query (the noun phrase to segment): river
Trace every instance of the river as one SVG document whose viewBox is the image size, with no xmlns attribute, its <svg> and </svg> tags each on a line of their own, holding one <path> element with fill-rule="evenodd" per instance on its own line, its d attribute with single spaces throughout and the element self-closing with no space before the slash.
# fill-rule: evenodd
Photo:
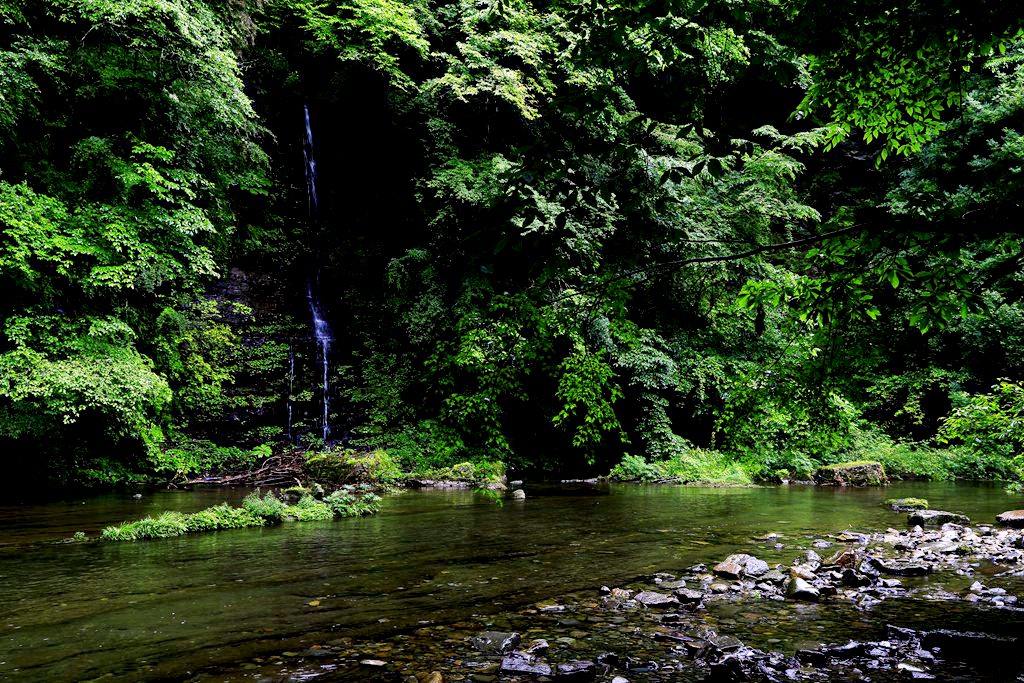
<svg viewBox="0 0 1024 683">
<path fill-rule="evenodd" d="M 238 501 L 247 491 L 153 492 L 136 501 L 127 493 L 43 504 L 0 507 L 0 680 L 183 679 L 213 671 L 229 679 L 240 663 L 337 637 L 380 639 L 430 624 L 454 624 L 475 615 L 499 615 L 554 596 L 627 582 L 652 573 L 720 559 L 731 552 L 751 549 L 753 538 L 770 532 L 782 534 L 784 549 L 762 544 L 756 554 L 769 562 L 788 562 L 815 539 L 844 530 L 865 531 L 904 526 L 904 517 L 879 505 L 884 498 L 903 496 L 927 497 L 932 507 L 965 513 L 977 522 L 991 522 L 997 513 L 1024 505 L 999 487 L 942 483 L 901 483 L 879 489 L 820 489 L 802 486 L 728 489 L 613 485 L 607 495 L 529 496 L 500 506 L 469 492 L 406 492 L 387 497 L 379 516 L 228 531 L 139 543 L 60 543 L 78 530 L 94 537 L 103 526 L 165 510 L 193 511 L 225 500 Z M 943 619 L 923 608 L 915 611 L 920 619 Z"/>
</svg>

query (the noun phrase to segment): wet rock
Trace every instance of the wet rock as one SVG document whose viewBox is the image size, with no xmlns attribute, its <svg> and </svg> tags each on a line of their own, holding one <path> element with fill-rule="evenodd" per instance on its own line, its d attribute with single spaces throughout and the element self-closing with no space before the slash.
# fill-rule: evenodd
<svg viewBox="0 0 1024 683">
<path fill-rule="evenodd" d="M 512 492 L 512 498 L 516 500 L 524 500 L 526 497 L 525 491 L 522 489 L 517 489 Z"/>
<path fill-rule="evenodd" d="M 445 683 L 442 674 L 438 671 L 432 671 L 421 683 Z"/>
<path fill-rule="evenodd" d="M 859 561 L 859 556 L 857 552 L 852 550 L 840 550 L 822 563 L 826 566 L 844 568 L 851 568 L 856 566 Z"/>
<path fill-rule="evenodd" d="M 684 588 L 674 591 L 673 595 L 682 603 L 699 603 L 705 598 L 704 593 L 691 589 Z"/>
<path fill-rule="evenodd" d="M 819 590 L 800 577 L 795 576 L 791 578 L 787 588 L 787 598 L 809 601 L 818 601 L 820 594 Z"/>
<path fill-rule="evenodd" d="M 644 591 L 635 595 L 634 599 L 645 607 L 652 608 L 667 608 L 674 605 L 677 605 L 679 601 L 674 597 L 667 594 L 650 591 Z"/>
<path fill-rule="evenodd" d="M 501 673 L 516 674 L 531 674 L 541 676 L 548 676 L 552 674 L 551 667 L 545 663 L 535 663 L 530 660 L 513 657 L 505 657 L 502 661 L 500 669 Z"/>
<path fill-rule="evenodd" d="M 840 580 L 843 586 L 856 588 L 869 586 L 872 582 L 871 578 L 856 572 L 852 569 L 848 568 L 842 571 Z"/>
<path fill-rule="evenodd" d="M 550 648 L 548 641 L 544 639 L 537 639 L 532 641 L 527 647 L 523 649 L 523 652 L 529 655 L 544 654 Z"/>
<path fill-rule="evenodd" d="M 924 563 L 910 561 L 888 560 L 883 560 L 869 556 L 862 564 L 862 568 L 866 566 L 872 567 L 881 573 L 898 576 L 923 576 L 932 573 L 932 566 Z"/>
<path fill-rule="evenodd" d="M 961 524 L 966 524 L 970 521 L 968 517 L 961 514 L 938 510 L 925 509 L 927 510 L 918 510 L 908 514 L 908 524 L 920 526 L 939 526 L 951 522 Z"/>
<path fill-rule="evenodd" d="M 742 566 L 734 562 L 725 561 L 714 566 L 712 571 L 717 575 L 726 578 L 734 580 L 739 579 L 743 572 Z"/>
<path fill-rule="evenodd" d="M 874 486 L 884 484 L 888 482 L 881 463 L 870 461 L 862 461 L 830 465 L 819 468 L 814 477 L 815 483 L 820 486 Z"/>
<path fill-rule="evenodd" d="M 1013 528 L 1024 528 L 1024 510 L 1012 510 L 998 514 L 996 519 L 999 524 Z"/>
<path fill-rule="evenodd" d="M 518 633 L 508 632 L 486 631 L 472 638 L 472 644 L 478 651 L 493 653 L 501 653 L 506 652 L 518 646 L 521 641 L 521 637 Z"/>
<path fill-rule="evenodd" d="M 359 662 L 360 665 L 370 667 L 376 668 L 385 667 L 387 664 L 387 662 L 382 660 L 376 659 L 364 659 Z"/>
<path fill-rule="evenodd" d="M 671 590 L 673 591 L 678 589 L 685 588 L 687 584 L 685 580 L 679 579 L 681 580 L 667 581 L 662 581 L 659 583 L 657 583 L 658 587 L 663 590 Z"/>
<path fill-rule="evenodd" d="M 1022 656 L 1016 637 L 994 635 L 975 632 L 967 632 L 942 629 L 923 633 L 921 643 L 924 648 L 932 650 L 940 647 L 944 656 L 972 660 L 984 660 L 995 658 L 1006 660 L 1019 660 Z"/>
<path fill-rule="evenodd" d="M 592 680 L 596 677 L 597 669 L 593 661 L 574 661 L 558 664 L 555 671 L 555 680 L 576 681 Z"/>
</svg>

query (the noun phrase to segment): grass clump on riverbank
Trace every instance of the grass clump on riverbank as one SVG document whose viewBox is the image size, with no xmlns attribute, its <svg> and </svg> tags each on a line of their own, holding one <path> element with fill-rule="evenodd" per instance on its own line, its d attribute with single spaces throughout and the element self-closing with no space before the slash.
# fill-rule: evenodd
<svg viewBox="0 0 1024 683">
<path fill-rule="evenodd" d="M 369 515 L 379 511 L 381 498 L 370 492 L 359 497 L 351 491 L 342 489 L 333 493 L 322 501 L 306 495 L 293 505 L 289 505 L 270 492 L 261 497 L 257 491 L 246 497 L 239 508 L 224 503 L 193 513 L 165 512 L 155 517 L 149 516 L 142 519 L 107 527 L 102 532 L 101 539 L 111 541 L 133 541 L 172 537 L 206 531 L 257 527 L 285 521 L 324 521 L 338 518 Z"/>
<path fill-rule="evenodd" d="M 739 463 L 732 461 L 725 455 L 717 451 L 695 448 L 677 454 L 669 459 L 649 462 L 640 456 L 625 455 L 620 464 L 615 466 L 608 475 L 612 481 L 634 482 L 668 482 L 722 486 L 744 486 L 752 483 L 751 477 Z"/>
</svg>

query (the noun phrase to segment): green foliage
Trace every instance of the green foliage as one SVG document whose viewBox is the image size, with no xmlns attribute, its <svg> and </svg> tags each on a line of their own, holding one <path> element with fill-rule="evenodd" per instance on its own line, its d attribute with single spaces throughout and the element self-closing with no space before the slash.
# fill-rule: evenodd
<svg viewBox="0 0 1024 683">
<path fill-rule="evenodd" d="M 185 531 L 192 533 L 194 532 L 241 528 L 260 526 L 265 525 L 265 518 L 261 515 L 257 515 L 247 507 L 236 508 L 225 503 L 185 516 Z"/>
<path fill-rule="evenodd" d="M 279 498 L 272 492 L 267 493 L 261 498 L 258 491 L 254 491 L 244 498 L 242 508 L 252 515 L 269 522 L 281 522 L 288 513 L 288 505 Z"/>
<path fill-rule="evenodd" d="M 680 453 L 671 459 L 649 462 L 639 456 L 624 455 L 621 462 L 612 469 L 608 477 L 615 481 L 659 482 L 666 481 L 685 483 L 746 486 L 751 483 L 751 477 L 742 467 L 723 454 L 715 451 L 700 449 L 694 449 Z"/>
<path fill-rule="evenodd" d="M 193 440 L 185 440 L 173 446 L 168 446 L 151 452 L 150 461 L 152 469 L 159 474 L 175 479 L 203 473 L 213 473 L 241 469 L 254 466 L 270 457 L 272 450 L 268 444 L 261 444 L 251 449 L 243 449 L 236 446 L 219 446 L 209 441 Z"/>
<path fill-rule="evenodd" d="M 333 519 L 335 512 L 332 506 L 324 502 L 320 501 L 309 495 L 305 495 L 296 504 L 288 507 L 288 516 L 296 521 L 321 521 Z"/>
<path fill-rule="evenodd" d="M 1022 384 L 1004 378 L 988 392 L 964 396 L 945 421 L 939 435 L 941 441 L 957 443 L 967 452 L 985 460 L 1005 463 L 1012 461 L 1015 472 L 1019 477 L 1024 471 L 1024 391 Z"/>
<path fill-rule="evenodd" d="M 172 537 L 182 535 L 188 531 L 188 522 L 186 516 L 177 512 L 165 512 L 156 517 L 147 517 L 134 522 L 126 522 L 119 525 L 105 528 L 100 536 L 105 540 L 116 541 L 133 541 Z"/>
<path fill-rule="evenodd" d="M 380 510 L 380 497 L 372 493 L 365 493 L 359 496 L 355 495 L 352 491 L 345 489 L 340 489 L 323 498 L 323 503 L 331 509 L 335 517 L 342 518 L 348 517 L 363 516 L 374 514 Z"/>
<path fill-rule="evenodd" d="M 377 449 L 367 452 L 344 449 L 335 449 L 309 454 L 306 459 L 305 470 L 313 480 L 327 484 L 345 484 L 368 483 L 386 485 L 396 482 L 401 476 L 401 470 L 388 451 Z"/>
</svg>

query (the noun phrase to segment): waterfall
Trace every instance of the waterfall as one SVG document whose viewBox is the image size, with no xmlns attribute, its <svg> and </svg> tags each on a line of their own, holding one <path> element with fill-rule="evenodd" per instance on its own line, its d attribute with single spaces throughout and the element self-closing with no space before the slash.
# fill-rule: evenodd
<svg viewBox="0 0 1024 683">
<path fill-rule="evenodd" d="M 318 210 L 317 177 L 316 164 L 314 154 L 312 131 L 309 112 L 308 105 L 304 105 L 305 125 L 305 139 L 303 148 L 309 207 L 309 213 L 311 217 L 316 217 Z"/>
<path fill-rule="evenodd" d="M 289 356 L 289 374 L 288 387 L 287 410 L 287 437 L 290 444 L 294 442 L 292 433 L 293 413 L 294 378 L 295 374 L 295 360 L 293 347 L 289 344 L 288 358 Z"/>
<path fill-rule="evenodd" d="M 315 336 L 317 341 L 322 368 L 322 391 L 323 399 L 322 432 L 324 443 L 327 443 L 330 435 L 329 416 L 329 405 L 330 401 L 328 372 L 329 368 L 329 357 L 330 345 L 332 340 L 330 328 L 313 293 L 312 285 L 308 284 L 307 289 L 308 299 L 310 310 L 313 320 Z"/>
</svg>

